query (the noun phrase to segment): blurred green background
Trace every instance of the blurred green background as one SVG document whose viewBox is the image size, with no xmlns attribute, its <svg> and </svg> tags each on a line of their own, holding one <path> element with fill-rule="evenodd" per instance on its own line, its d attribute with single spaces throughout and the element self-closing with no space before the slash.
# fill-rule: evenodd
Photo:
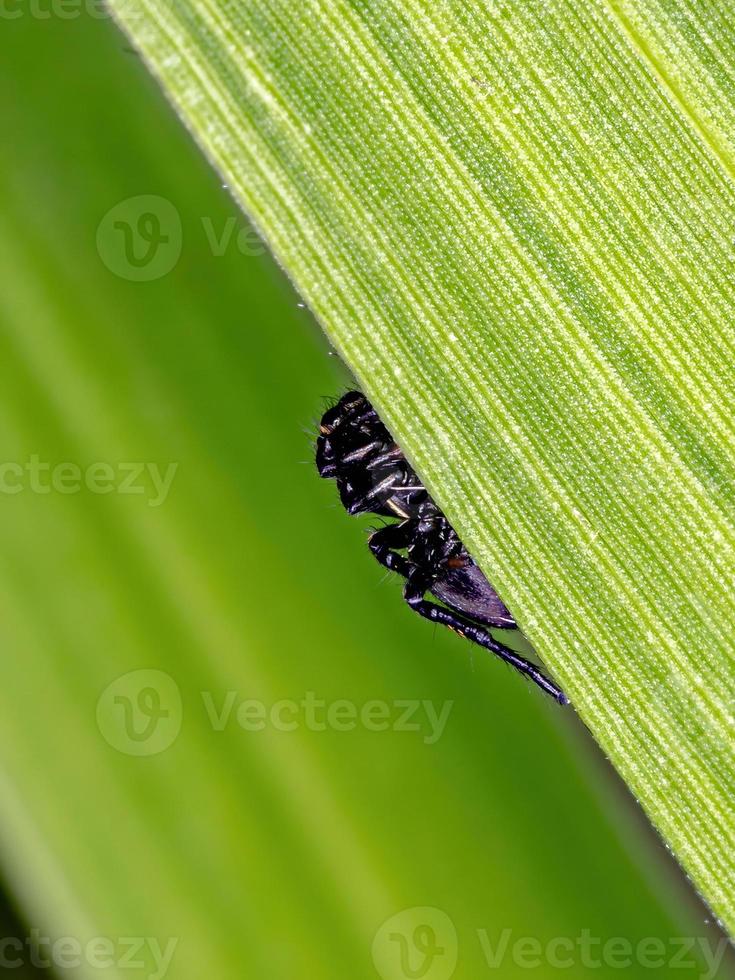
<svg viewBox="0 0 735 980">
<path fill-rule="evenodd" d="M 0 188 L 0 639 L 0 861 L 9 902 L 0 926 L 0 969 L 37 976 L 53 958 L 56 975 L 280 980 L 556 976 L 734 976 L 719 931 L 577 722 L 501 665 L 413 617 L 365 549 L 365 524 L 348 519 L 313 468 L 311 439 L 324 400 L 350 382 L 314 323 L 169 109 L 128 44 L 93 0 L 4 0 L 0 84 L 4 147 Z M 41 955 L 32 956 L 25 939 L 41 936 Z"/>
</svg>

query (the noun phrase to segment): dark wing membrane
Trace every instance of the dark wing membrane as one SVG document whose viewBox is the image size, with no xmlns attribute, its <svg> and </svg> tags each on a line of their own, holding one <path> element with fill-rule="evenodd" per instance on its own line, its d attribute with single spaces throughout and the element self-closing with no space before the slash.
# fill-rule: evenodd
<svg viewBox="0 0 735 980">
<path fill-rule="evenodd" d="M 511 614 L 479 568 L 473 563 L 459 569 L 449 569 L 444 577 L 435 583 L 431 590 L 432 594 L 448 606 L 460 613 L 487 625 L 497 625 L 503 628 L 516 628 L 515 622 Z"/>
</svg>

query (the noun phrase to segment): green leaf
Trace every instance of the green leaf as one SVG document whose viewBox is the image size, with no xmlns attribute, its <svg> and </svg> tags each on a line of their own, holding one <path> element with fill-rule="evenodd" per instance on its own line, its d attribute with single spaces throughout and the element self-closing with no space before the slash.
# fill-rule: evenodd
<svg viewBox="0 0 735 980">
<path fill-rule="evenodd" d="M 192 131 L 253 220 L 537 649 L 564 685 L 576 708 L 723 923 L 735 927 L 735 771 L 733 753 L 735 609 L 734 405 L 735 196 L 727 151 L 733 107 L 731 61 L 735 24 L 727 11 L 699 13 L 696 4 L 518 0 L 497 3 L 342 0 L 235 3 L 113 0 L 113 7 Z"/>
<path fill-rule="evenodd" d="M 442 911 L 448 957 L 458 951 L 457 980 L 482 978 L 498 954 L 503 978 L 528 978 L 528 959 L 545 969 L 572 959 L 567 975 L 619 979 L 621 957 L 665 977 L 684 937 L 697 941 L 687 961 L 699 976 L 726 975 L 723 941 L 605 764 L 581 739 L 581 726 L 500 664 L 413 617 L 364 547 L 364 528 L 347 518 L 314 470 L 310 420 L 346 380 L 312 323 L 116 28 L 78 11 L 78 18 L 24 16 L 3 25 L 11 39 L 0 61 L 0 102 L 9 152 L 0 159 L 0 252 L 4 272 L 0 303 L 0 628 L 3 682 L 0 686 L 0 866 L 28 933 L 67 938 L 63 973 L 67 975 L 70 941 L 83 949 L 78 974 L 99 980 L 105 945 L 85 945 L 97 936 L 113 944 L 109 975 L 132 978 L 374 978 L 384 956 L 401 980 L 399 932 L 410 942 L 420 906 Z M 300 705 L 310 694 L 333 709 L 389 711 L 388 731 L 310 722 Z M 136 462 L 179 467 L 160 507 L 148 479 L 141 494 L 121 492 L 119 466 Z M 54 487 L 70 463 L 86 474 L 102 463 L 118 474 L 109 493 L 85 485 Z M 265 728 L 240 726 L 236 710 L 220 725 L 231 691 L 235 705 L 268 712 Z M 270 712 L 283 700 L 296 702 L 298 728 L 275 724 Z M 0 954 L 36 975 L 27 945 L 19 957 L 5 930 Z M 152 685 L 169 712 L 147 739 Z M 432 729 L 426 706 L 451 712 L 442 730 Z M 131 744 L 124 708 L 140 704 Z M 164 750 L 176 712 L 181 695 L 181 731 Z M 152 951 L 177 945 L 163 972 Z M 132 967 L 126 938 L 143 943 Z"/>
<path fill-rule="evenodd" d="M 341 513 L 332 486 L 316 478 L 309 428 L 327 394 L 346 382 L 297 298 L 252 234 L 118 30 L 95 17 L 14 19 L 0 66 L 2 116 L 10 152 L 0 158 L 0 252 L 4 272 L 0 303 L 0 635 L 3 644 L 0 696 L 0 866 L 29 933 L 66 938 L 63 973 L 68 974 L 70 941 L 81 949 L 79 975 L 99 979 L 106 944 L 86 946 L 96 936 L 113 945 L 109 977 L 374 980 L 381 957 L 391 957 L 392 977 L 401 980 L 399 932 L 410 942 L 421 906 L 440 910 L 447 955 L 435 960 L 438 974 L 459 954 L 456 979 L 478 980 L 499 956 L 503 980 L 528 979 L 528 959 L 543 971 L 571 959 L 568 976 L 619 980 L 621 958 L 666 977 L 684 942 L 697 941 L 686 961 L 698 976 L 725 975 L 724 943 L 609 770 L 588 748 L 573 713 L 560 711 L 500 664 L 413 617 L 364 547 L 364 529 Z M 137 462 L 178 467 L 166 498 L 157 506 L 150 479 L 139 494 L 122 492 L 119 466 Z M 70 463 L 86 474 L 102 463 L 118 474 L 111 489 L 53 485 Z M 296 703 L 297 730 L 279 724 L 270 713 L 283 700 Z M 388 731 L 369 728 L 359 716 L 370 705 L 389 712 Z M 359 717 L 351 731 L 324 721 L 325 708 L 344 710 Z M 0 955 L 33 971 L 27 945 L 19 957 L 5 930 Z M 148 736 L 152 686 L 169 712 Z M 267 712 L 266 727 L 240 725 L 236 709 Z M 309 694 L 326 705 L 313 724 L 299 705 Z M 443 729 L 432 728 L 425 705 L 451 713 Z M 177 944 L 166 970 L 152 953 Z M 139 704 L 131 743 L 125 709 Z M 164 749 L 176 718 L 181 731 Z M 232 691 L 233 713 L 220 723 Z"/>
</svg>

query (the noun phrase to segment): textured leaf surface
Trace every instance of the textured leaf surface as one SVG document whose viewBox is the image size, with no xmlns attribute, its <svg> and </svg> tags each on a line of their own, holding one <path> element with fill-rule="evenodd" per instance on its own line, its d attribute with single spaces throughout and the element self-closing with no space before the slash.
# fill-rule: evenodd
<svg viewBox="0 0 735 980">
<path fill-rule="evenodd" d="M 733 24 L 725 7 L 708 28 L 714 43 L 702 47 L 693 3 L 639 4 L 566 0 L 443 4 L 265 0 L 248 4 L 142 2 L 113 5 L 193 131 L 254 220 L 548 664 L 555 670 L 581 714 L 721 919 L 735 925 L 733 718 L 735 618 L 731 589 L 735 576 L 733 405 L 735 189 L 729 174 Z"/>
</svg>

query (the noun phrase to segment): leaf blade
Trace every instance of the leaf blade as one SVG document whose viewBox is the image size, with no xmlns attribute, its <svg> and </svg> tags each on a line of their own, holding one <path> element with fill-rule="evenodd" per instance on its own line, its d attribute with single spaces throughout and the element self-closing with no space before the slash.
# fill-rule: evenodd
<svg viewBox="0 0 735 980">
<path fill-rule="evenodd" d="M 135 22 L 123 6 L 117 11 L 191 127 L 252 217 L 544 659 L 558 672 L 586 722 L 724 922 L 735 922 L 732 736 L 734 614 L 727 590 L 735 575 L 733 424 L 731 243 L 735 238 L 733 186 L 631 48 L 610 13 L 593 3 L 510 4 L 511 18 L 483 5 L 453 5 L 437 13 L 407 0 L 386 11 L 364 3 L 306 3 L 297 11 L 275 0 L 235 10 L 204 0 L 185 6 L 145 0 Z"/>
</svg>

